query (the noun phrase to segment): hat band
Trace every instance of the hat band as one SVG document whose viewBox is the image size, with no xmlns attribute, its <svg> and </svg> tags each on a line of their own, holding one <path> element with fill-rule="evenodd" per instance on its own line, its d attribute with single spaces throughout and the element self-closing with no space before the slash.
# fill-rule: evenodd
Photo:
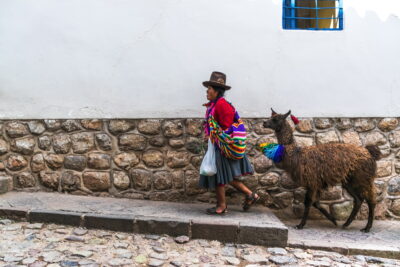
<svg viewBox="0 0 400 267">
<path fill-rule="evenodd" d="M 220 78 L 215 81 L 220 84 L 225 84 L 225 81 L 221 78 Z"/>
</svg>

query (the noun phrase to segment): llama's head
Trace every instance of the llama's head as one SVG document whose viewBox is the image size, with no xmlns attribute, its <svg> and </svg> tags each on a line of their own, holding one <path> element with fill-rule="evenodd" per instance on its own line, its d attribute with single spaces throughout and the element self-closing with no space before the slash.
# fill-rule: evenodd
<svg viewBox="0 0 400 267">
<path fill-rule="evenodd" d="M 288 125 L 288 122 L 286 120 L 288 116 L 289 116 L 291 112 L 290 110 L 285 114 L 280 114 L 276 113 L 271 107 L 271 111 L 272 111 L 270 119 L 264 122 L 263 125 L 266 128 L 270 128 L 276 131 L 280 131 L 284 126 Z"/>
<path fill-rule="evenodd" d="M 263 123 L 264 128 L 270 128 L 274 130 L 276 134 L 278 141 L 279 144 L 287 145 L 294 144 L 293 131 L 289 123 L 286 119 L 290 115 L 291 111 L 289 111 L 285 114 L 279 114 L 277 113 L 271 108 L 272 111 L 271 118 Z"/>
</svg>

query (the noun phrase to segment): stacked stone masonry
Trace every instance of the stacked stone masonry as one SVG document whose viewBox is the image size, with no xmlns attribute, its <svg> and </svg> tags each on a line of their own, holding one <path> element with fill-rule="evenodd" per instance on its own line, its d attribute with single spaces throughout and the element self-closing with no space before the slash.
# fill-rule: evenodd
<svg viewBox="0 0 400 267">
<path fill-rule="evenodd" d="M 56 191 L 80 195 L 106 196 L 169 201 L 193 201 L 210 202 L 215 201 L 214 194 L 198 187 L 199 167 L 206 148 L 202 135 L 203 119 L 168 119 L 116 120 L 82 119 L 84 120 L 5 120 L 0 122 L 0 178 L 1 192 L 9 190 L 28 191 Z M 298 145 L 303 146 L 334 142 L 350 143 L 364 146 L 370 144 L 378 145 L 384 156 L 378 163 L 377 178 L 375 182 L 378 199 L 376 217 L 381 219 L 388 218 L 400 219 L 400 133 L 399 118 L 313 118 L 304 118 L 294 129 L 295 138 Z M 264 142 L 277 142 L 272 130 L 262 128 L 263 119 L 244 119 L 248 129 L 248 154 L 256 173 L 244 181 L 252 190 L 256 190 L 262 197 L 262 204 L 288 216 L 300 216 L 303 209 L 304 189 L 295 184 L 286 173 L 279 169 L 256 149 L 257 145 Z M 323 204 L 339 220 L 347 217 L 352 207 L 352 198 L 338 185 L 323 193 Z M 227 191 L 229 202 L 235 204 L 241 203 L 243 196 L 228 186 Z M 365 218 L 367 214 L 367 207 L 363 206 L 358 218 Z M 311 211 L 312 218 L 320 218 L 320 214 L 315 210 Z"/>
</svg>

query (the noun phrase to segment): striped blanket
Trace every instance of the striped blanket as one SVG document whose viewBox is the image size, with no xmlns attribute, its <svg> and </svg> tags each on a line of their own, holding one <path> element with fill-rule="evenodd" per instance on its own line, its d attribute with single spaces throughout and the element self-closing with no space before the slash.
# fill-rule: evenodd
<svg viewBox="0 0 400 267">
<path fill-rule="evenodd" d="M 243 158 L 245 154 L 246 146 L 246 130 L 244 125 L 237 112 L 235 112 L 234 122 L 227 130 L 223 131 L 212 115 L 209 116 L 208 121 L 210 137 L 211 141 L 219 147 L 222 152 L 226 157 L 230 159 L 237 160 Z"/>
</svg>

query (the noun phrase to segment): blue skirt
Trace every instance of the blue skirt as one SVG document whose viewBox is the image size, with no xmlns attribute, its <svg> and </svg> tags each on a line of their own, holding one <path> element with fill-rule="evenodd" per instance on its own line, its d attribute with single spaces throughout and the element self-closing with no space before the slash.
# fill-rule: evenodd
<svg viewBox="0 0 400 267">
<path fill-rule="evenodd" d="M 248 159 L 246 153 L 243 158 L 238 160 L 234 160 L 226 158 L 221 152 L 219 148 L 215 145 L 216 155 L 216 161 L 217 171 L 216 175 L 212 176 L 208 176 L 200 175 L 199 186 L 205 188 L 211 189 L 215 189 L 216 186 L 220 184 L 224 184 L 224 185 L 228 184 L 234 180 L 243 180 L 243 176 L 250 175 L 254 173 L 253 167 Z"/>
</svg>

